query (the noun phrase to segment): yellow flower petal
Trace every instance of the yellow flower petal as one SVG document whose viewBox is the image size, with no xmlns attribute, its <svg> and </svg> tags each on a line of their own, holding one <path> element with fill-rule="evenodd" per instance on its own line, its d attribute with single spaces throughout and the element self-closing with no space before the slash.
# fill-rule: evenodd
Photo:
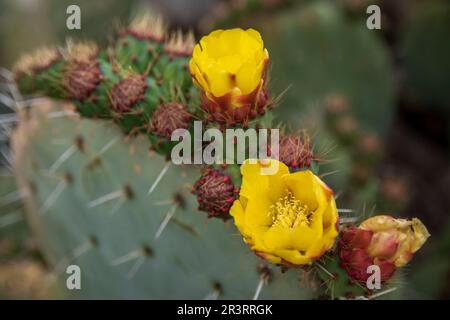
<svg viewBox="0 0 450 320">
<path fill-rule="evenodd" d="M 261 73 L 256 70 L 254 66 L 250 63 L 246 63 L 241 66 L 237 72 L 236 77 L 236 82 L 237 86 L 241 89 L 243 95 L 248 94 L 255 90 L 261 80 Z"/>
<path fill-rule="evenodd" d="M 287 186 L 293 193 L 296 198 L 302 200 L 302 202 L 308 206 L 310 210 L 316 210 L 318 206 L 317 197 L 318 189 L 319 187 L 311 171 L 307 170 L 294 173 L 283 177 L 284 180 Z"/>
<path fill-rule="evenodd" d="M 269 197 L 273 201 L 278 200 L 284 193 L 286 189 L 282 177 L 287 174 L 289 174 L 289 169 L 285 164 L 274 160 L 263 160 L 268 162 L 263 165 L 255 159 L 247 160 L 241 165 L 241 172 L 243 179 L 243 181 L 240 193 L 248 198 L 252 197 L 254 195 L 257 197 Z M 263 167 L 274 167 L 274 162 L 276 162 L 278 169 L 276 173 L 272 175 L 262 175 Z M 269 185 L 270 187 L 270 193 L 269 190 Z"/>
<path fill-rule="evenodd" d="M 283 249 L 285 250 L 277 250 L 276 253 L 278 256 L 290 263 L 296 265 L 302 265 L 307 264 L 311 262 L 311 259 L 300 253 L 299 251 L 293 250 Z"/>
<path fill-rule="evenodd" d="M 270 202 L 268 198 L 252 197 L 248 201 L 245 212 L 246 212 L 245 219 L 245 223 L 246 227 L 263 226 L 270 226 L 272 223 L 272 219 L 269 214 Z M 251 214 L 247 214 L 247 212 L 251 212 Z"/>
<path fill-rule="evenodd" d="M 240 200 L 235 200 L 231 208 L 229 213 L 234 219 L 235 224 L 242 234 L 245 235 L 245 214 Z"/>
<path fill-rule="evenodd" d="M 232 83 L 233 85 L 232 79 L 229 73 L 225 70 L 220 69 L 213 65 L 212 65 L 207 69 L 206 76 L 206 81 L 209 83 L 211 92 L 215 97 L 221 97 L 228 93 L 232 88 Z"/>
</svg>

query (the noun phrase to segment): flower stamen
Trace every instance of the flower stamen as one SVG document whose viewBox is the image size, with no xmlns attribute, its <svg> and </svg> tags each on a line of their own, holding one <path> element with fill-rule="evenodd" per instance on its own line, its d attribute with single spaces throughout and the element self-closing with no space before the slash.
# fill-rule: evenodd
<svg viewBox="0 0 450 320">
<path fill-rule="evenodd" d="M 309 209 L 307 205 L 303 204 L 300 200 L 297 200 L 293 194 L 289 191 L 286 196 L 281 197 L 275 204 L 271 205 L 269 210 L 269 214 L 272 218 L 273 222 L 272 227 L 277 226 L 288 228 L 295 228 L 298 226 L 309 226 L 312 215 L 313 212 Z"/>
</svg>

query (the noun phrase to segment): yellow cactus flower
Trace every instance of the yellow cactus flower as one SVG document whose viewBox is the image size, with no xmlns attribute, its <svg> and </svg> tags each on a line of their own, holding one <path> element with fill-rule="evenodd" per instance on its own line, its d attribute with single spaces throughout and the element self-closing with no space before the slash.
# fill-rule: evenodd
<svg viewBox="0 0 450 320">
<path fill-rule="evenodd" d="M 267 105 L 267 94 L 264 88 L 266 70 L 269 59 L 268 51 L 264 48 L 264 44 L 259 32 L 253 29 L 245 30 L 237 28 L 228 30 L 217 30 L 202 38 L 194 48 L 193 55 L 189 65 L 194 83 L 203 90 L 203 100 L 202 107 L 215 120 L 223 122 L 244 122 L 256 116 L 258 112 L 262 112 Z"/>
<path fill-rule="evenodd" d="M 302 265 L 307 264 L 320 257 L 327 251 L 331 249 L 338 234 L 338 214 L 332 190 L 322 181 L 309 170 L 291 173 L 286 165 L 276 160 L 270 160 L 265 163 L 247 160 L 241 167 L 243 181 L 238 200 L 234 202 L 230 212 L 237 227 L 243 236 L 244 240 L 257 255 L 275 264 L 294 265 Z M 261 169 L 265 166 L 273 166 L 275 161 L 279 171 L 272 175 L 263 175 Z"/>
</svg>

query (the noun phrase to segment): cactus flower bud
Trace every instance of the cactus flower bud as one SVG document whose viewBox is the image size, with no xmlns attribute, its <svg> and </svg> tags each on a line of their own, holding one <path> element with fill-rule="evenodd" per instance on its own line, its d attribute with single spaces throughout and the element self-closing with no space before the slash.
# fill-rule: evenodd
<svg viewBox="0 0 450 320">
<path fill-rule="evenodd" d="M 170 139 L 173 131 L 177 129 L 189 129 L 189 122 L 192 118 L 192 116 L 184 105 L 177 103 L 160 104 L 153 114 L 151 124 L 150 130 L 157 135 L 165 138 Z"/>
<path fill-rule="evenodd" d="M 190 64 L 190 72 L 195 84 L 202 89 L 202 109 L 208 113 L 213 120 L 223 123 L 247 123 L 248 120 L 256 117 L 258 113 L 262 113 L 268 104 L 267 93 L 265 89 L 265 77 L 269 56 L 259 32 L 253 29 L 244 30 L 238 28 L 227 30 L 217 30 L 202 38 L 200 42 L 195 46 Z"/>
<path fill-rule="evenodd" d="M 380 215 L 365 220 L 359 227 L 351 226 L 342 232 L 342 238 L 339 243 L 339 252 L 342 265 L 347 271 L 351 279 L 360 282 L 365 282 L 370 275 L 367 272 L 367 267 L 371 265 L 378 265 L 380 268 L 382 282 L 386 281 L 392 276 L 396 269 L 405 266 L 412 258 L 414 253 L 419 250 L 426 241 L 429 236 L 427 229 L 419 219 L 415 218 L 411 220 L 401 219 L 396 219 L 390 216 L 384 215 Z"/>
<path fill-rule="evenodd" d="M 143 100 L 144 100 L 144 95 L 147 88 L 147 84 L 144 76 L 138 75 L 131 75 L 120 82 L 113 87 L 110 93 L 111 106 L 113 110 L 119 113 L 123 113 L 130 112 L 135 104 Z"/>
<path fill-rule="evenodd" d="M 99 48 L 94 43 L 86 42 L 80 42 L 82 43 L 73 44 L 68 47 L 65 53 L 67 62 L 63 68 L 63 84 L 67 97 L 76 99 L 81 101 L 88 98 L 95 90 L 102 79 L 102 75 L 97 57 L 99 53 Z"/>
<path fill-rule="evenodd" d="M 229 176 L 218 170 L 209 167 L 202 175 L 199 180 L 195 183 L 193 193 L 197 195 L 197 199 L 199 204 L 199 210 L 205 211 L 209 213 L 209 217 L 218 217 L 226 220 L 230 218 L 229 211 L 236 197 L 236 190 Z"/>
</svg>

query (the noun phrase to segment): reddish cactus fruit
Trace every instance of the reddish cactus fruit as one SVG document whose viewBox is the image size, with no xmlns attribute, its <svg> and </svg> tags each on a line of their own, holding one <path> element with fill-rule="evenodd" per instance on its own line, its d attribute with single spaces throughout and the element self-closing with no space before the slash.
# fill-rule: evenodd
<svg viewBox="0 0 450 320">
<path fill-rule="evenodd" d="M 199 204 L 199 210 L 207 212 L 209 217 L 217 217 L 226 220 L 230 218 L 229 211 L 238 193 L 233 184 L 230 177 L 218 170 L 211 168 L 207 168 L 198 181 L 195 183 L 193 193 L 197 195 L 197 199 Z"/>
<path fill-rule="evenodd" d="M 419 250 L 426 241 L 429 236 L 428 231 L 421 221 L 416 218 L 411 220 L 399 219 L 395 219 L 389 216 L 382 215 L 370 218 L 366 220 L 358 227 L 351 226 L 342 232 L 342 237 L 339 243 L 339 254 L 343 268 L 346 269 L 348 274 L 352 280 L 365 284 L 368 278 L 372 274 L 367 272 L 367 268 L 372 265 L 377 265 L 380 269 L 381 282 L 389 280 L 397 268 L 405 266 L 412 258 L 414 253 Z"/>
<path fill-rule="evenodd" d="M 138 75 L 132 75 L 117 83 L 119 84 L 115 85 L 110 93 L 110 98 L 112 107 L 114 111 L 121 113 L 130 112 L 135 104 L 144 100 L 144 95 L 147 88 L 147 84 L 144 76 Z"/>
<path fill-rule="evenodd" d="M 301 136 L 299 135 L 284 135 L 280 138 L 279 151 L 279 160 L 288 166 L 293 169 L 308 167 L 310 166 L 313 159 L 314 159 L 314 155 L 311 149 L 309 137 L 306 133 Z"/>
<path fill-rule="evenodd" d="M 168 103 L 159 105 L 155 111 L 152 116 L 152 120 L 150 130 L 156 135 L 170 139 L 173 131 L 180 128 L 187 129 L 189 128 L 189 122 L 192 118 L 192 116 L 187 110 L 186 106 L 178 103 Z"/>
<path fill-rule="evenodd" d="M 352 226 L 342 232 L 342 238 L 339 243 L 339 255 L 341 260 L 342 266 L 346 269 L 349 276 L 352 280 L 365 284 L 368 278 L 371 274 L 366 271 L 368 267 L 375 264 L 380 267 L 381 275 L 381 281 L 384 282 L 390 278 L 396 269 L 394 264 L 384 259 L 380 258 L 375 259 L 367 254 L 367 249 L 370 244 L 373 234 L 373 232 L 369 230 L 362 230 Z"/>
</svg>

